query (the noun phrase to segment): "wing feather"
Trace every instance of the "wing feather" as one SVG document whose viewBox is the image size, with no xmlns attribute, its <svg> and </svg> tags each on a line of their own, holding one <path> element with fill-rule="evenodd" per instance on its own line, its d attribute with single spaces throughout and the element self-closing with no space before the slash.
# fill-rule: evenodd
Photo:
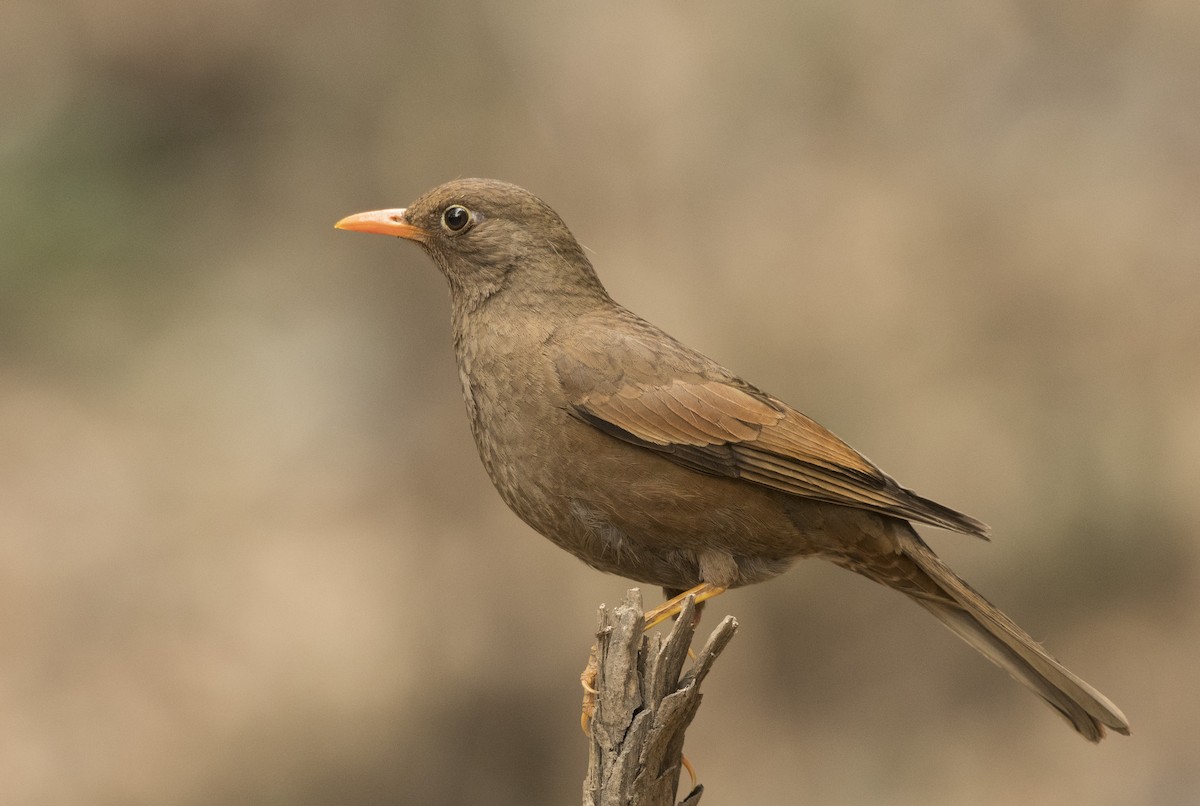
<svg viewBox="0 0 1200 806">
<path fill-rule="evenodd" d="M 904 489 L 854 449 L 812 419 L 760 391 L 675 341 L 630 337 L 609 330 L 602 341 L 562 339 L 554 362 L 573 414 L 589 424 L 613 436 L 654 451 L 691 470 L 736 478 L 798 496 L 864 509 L 986 537 L 986 525 Z"/>
</svg>

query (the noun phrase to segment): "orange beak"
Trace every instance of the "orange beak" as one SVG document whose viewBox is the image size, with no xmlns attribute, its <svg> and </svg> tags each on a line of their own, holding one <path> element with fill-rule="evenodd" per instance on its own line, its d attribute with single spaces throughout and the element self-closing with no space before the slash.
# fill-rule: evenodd
<svg viewBox="0 0 1200 806">
<path fill-rule="evenodd" d="M 334 225 L 337 229 L 394 236 L 420 242 L 426 241 L 429 234 L 426 230 L 414 226 L 405 221 L 405 208 L 396 208 L 359 213 L 343 218 Z"/>
</svg>

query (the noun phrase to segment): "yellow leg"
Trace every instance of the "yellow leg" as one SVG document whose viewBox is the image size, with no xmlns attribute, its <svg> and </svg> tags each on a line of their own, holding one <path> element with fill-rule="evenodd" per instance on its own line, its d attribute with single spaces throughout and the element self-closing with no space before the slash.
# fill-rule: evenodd
<svg viewBox="0 0 1200 806">
<path fill-rule="evenodd" d="M 581 728 L 585 736 L 591 737 L 590 723 L 596 709 L 599 692 L 594 686 L 597 681 L 599 668 L 598 651 L 598 645 L 593 645 L 584 671 L 580 676 L 580 682 L 584 691 L 581 715 Z"/>
<path fill-rule="evenodd" d="M 694 595 L 696 604 L 699 604 L 724 592 L 728 588 L 704 582 L 645 613 L 645 625 L 644 629 L 648 630 L 658 625 L 679 613 L 686 597 Z"/>
</svg>

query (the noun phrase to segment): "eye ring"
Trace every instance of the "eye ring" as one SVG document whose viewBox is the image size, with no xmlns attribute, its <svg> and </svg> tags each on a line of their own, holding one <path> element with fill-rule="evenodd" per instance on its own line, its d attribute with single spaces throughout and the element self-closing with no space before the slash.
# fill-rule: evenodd
<svg viewBox="0 0 1200 806">
<path fill-rule="evenodd" d="M 460 234 L 471 224 L 473 217 L 470 211 L 462 205 L 455 204 L 449 206 L 443 211 L 441 223 L 445 230 L 451 234 Z"/>
</svg>

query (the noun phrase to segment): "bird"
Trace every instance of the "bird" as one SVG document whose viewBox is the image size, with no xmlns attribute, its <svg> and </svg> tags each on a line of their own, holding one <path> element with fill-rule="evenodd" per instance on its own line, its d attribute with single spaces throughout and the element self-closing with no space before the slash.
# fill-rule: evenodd
<svg viewBox="0 0 1200 806">
<path fill-rule="evenodd" d="M 1115 704 L 1048 654 L 1034 639 L 951 570 L 915 531 L 914 522 L 987 539 L 987 525 L 905 488 L 829 430 L 618 304 L 609 296 L 580 244 L 557 213 L 535 194 L 507 182 L 471 178 L 439 184 L 406 207 L 348 215 L 335 224 L 337 229 L 395 236 L 418 244 L 449 284 L 453 344 L 470 426 L 484 469 L 504 502 L 530 527 L 593 568 L 662 588 L 669 602 L 647 614 L 647 624 L 663 620 L 690 594 L 700 603 L 730 588 L 759 583 L 781 574 L 800 558 L 818 557 L 902 593 L 1055 709 L 1083 737 L 1097 743 L 1108 729 L 1128 736 L 1129 723 Z"/>
</svg>

